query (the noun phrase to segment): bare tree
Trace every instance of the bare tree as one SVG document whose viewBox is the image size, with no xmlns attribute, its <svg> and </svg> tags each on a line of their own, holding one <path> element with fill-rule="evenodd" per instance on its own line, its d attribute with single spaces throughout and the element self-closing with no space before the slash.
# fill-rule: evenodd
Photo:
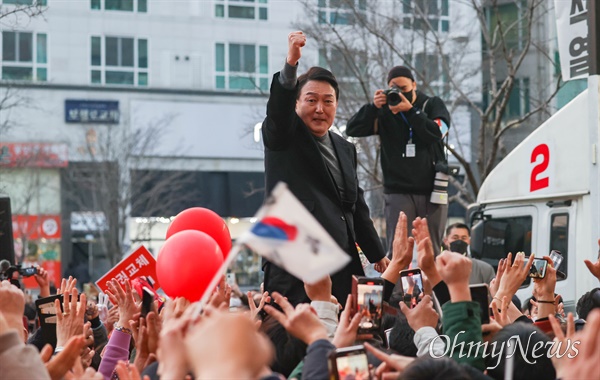
<svg viewBox="0 0 600 380">
<path fill-rule="evenodd" d="M 529 107 L 516 114 L 510 110 L 510 101 L 525 91 L 519 80 L 526 61 L 535 52 L 546 58 L 549 66 L 554 65 L 547 42 L 537 29 L 550 10 L 549 2 L 541 0 L 368 0 L 331 0 L 319 3 L 317 8 L 312 0 L 298 0 L 303 4 L 306 17 L 293 25 L 304 32 L 319 46 L 319 64 L 329 66 L 340 81 L 342 88 L 337 120 L 343 125 L 363 103 L 371 102 L 375 89 L 384 87 L 385 74 L 391 67 L 401 64 L 410 68 L 415 74 L 419 89 L 430 95 L 436 95 L 444 99 L 451 113 L 459 109 L 467 109 L 474 114 L 479 127 L 475 150 L 470 148 L 471 142 L 462 140 L 453 134 L 469 125 L 450 127 L 451 142 L 446 145 L 449 152 L 464 169 L 464 181 L 452 180 L 460 194 L 452 199 L 464 205 L 475 201 L 481 183 L 511 147 L 505 142 L 508 132 L 515 129 L 531 128 L 532 117 L 537 115 L 536 123 L 550 115 L 550 103 L 562 84 L 558 76 L 555 83 L 548 85 L 547 79 L 536 87 L 543 89 L 536 98 L 531 90 Z M 380 190 L 382 182 L 379 166 L 378 138 L 353 140 L 361 153 L 362 180 L 367 182 L 366 189 Z M 508 5 L 516 10 L 512 18 L 502 16 L 499 9 Z M 448 7 L 454 7 L 451 21 Z M 455 9 L 462 9 L 465 14 L 460 14 Z"/>
<path fill-rule="evenodd" d="M 150 162 L 155 149 L 160 143 L 162 134 L 167 128 L 173 116 L 170 115 L 143 128 L 131 129 L 126 125 L 122 125 L 116 130 L 106 128 L 99 131 L 89 127 L 86 132 L 85 145 L 79 148 L 84 162 L 80 162 L 80 170 L 65 171 L 63 177 L 63 189 L 68 199 L 79 212 L 86 212 L 93 218 L 88 220 L 93 226 L 89 229 L 106 228 L 106 233 L 100 234 L 99 241 L 111 264 L 115 265 L 129 249 L 129 231 L 126 224 L 132 216 L 159 216 L 170 215 L 174 202 L 178 202 L 177 194 L 181 194 L 191 183 L 189 173 L 178 171 L 156 171 Z M 132 240 L 143 240 L 144 236 L 133 236 Z M 136 210 L 143 210 L 144 215 L 134 215 Z"/>
</svg>

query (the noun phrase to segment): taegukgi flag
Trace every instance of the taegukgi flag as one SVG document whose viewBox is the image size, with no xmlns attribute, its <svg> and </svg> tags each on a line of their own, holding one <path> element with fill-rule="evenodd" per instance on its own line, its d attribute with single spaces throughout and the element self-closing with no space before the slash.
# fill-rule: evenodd
<svg viewBox="0 0 600 380">
<path fill-rule="evenodd" d="M 313 283 L 340 270 L 350 261 L 350 257 L 339 246 L 314 217 L 304 207 L 291 192 L 285 183 L 280 182 L 275 187 L 266 203 L 258 211 L 255 217 L 258 221 L 250 229 L 237 239 L 237 243 L 245 244 L 262 256 L 303 281 L 309 283 Z"/>
</svg>

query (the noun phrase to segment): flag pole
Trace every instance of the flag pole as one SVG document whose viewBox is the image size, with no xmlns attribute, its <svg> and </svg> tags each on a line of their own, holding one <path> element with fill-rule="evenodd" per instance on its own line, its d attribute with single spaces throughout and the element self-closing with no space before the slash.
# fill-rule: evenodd
<svg viewBox="0 0 600 380">
<path fill-rule="evenodd" d="M 213 291 L 223 276 L 224 276 L 227 269 L 235 257 L 237 257 L 243 246 L 242 244 L 235 243 L 219 269 L 215 273 L 208 286 L 205 290 L 200 300 L 195 303 L 196 310 L 196 314 L 200 314 L 205 307 Z"/>
</svg>

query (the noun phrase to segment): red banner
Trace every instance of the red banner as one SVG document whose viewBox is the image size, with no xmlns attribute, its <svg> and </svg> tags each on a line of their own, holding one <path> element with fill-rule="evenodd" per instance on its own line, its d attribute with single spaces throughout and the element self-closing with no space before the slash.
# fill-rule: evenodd
<svg viewBox="0 0 600 380">
<path fill-rule="evenodd" d="M 48 239 L 61 239 L 61 219 L 60 215 L 13 215 L 12 220 L 13 238 L 16 239 L 20 238 L 29 240 Z"/>
<path fill-rule="evenodd" d="M 0 166 L 11 167 L 68 167 L 68 148 L 67 144 L 59 143 L 0 143 Z"/>
<path fill-rule="evenodd" d="M 150 278 L 154 284 L 154 289 L 159 289 L 160 286 L 157 280 L 156 271 L 156 260 L 148 250 L 144 246 L 140 246 L 138 249 L 120 262 L 96 282 L 97 287 L 105 293 L 108 289 L 106 283 L 115 278 L 122 286 L 128 281 L 141 276 L 146 276 Z"/>
</svg>

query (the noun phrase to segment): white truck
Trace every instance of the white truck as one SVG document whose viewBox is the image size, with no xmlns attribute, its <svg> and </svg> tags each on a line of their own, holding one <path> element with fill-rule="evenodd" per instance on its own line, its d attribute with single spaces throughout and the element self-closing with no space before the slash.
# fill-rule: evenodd
<svg viewBox="0 0 600 380">
<path fill-rule="evenodd" d="M 471 253 L 497 268 L 498 261 L 510 252 L 524 251 L 527 257 L 533 252 L 538 258 L 548 254 L 552 250 L 559 250 L 564 256 L 564 261 L 559 269 L 566 274 L 566 278 L 557 282 L 556 293 L 561 294 L 564 300 L 566 310 L 572 311 L 581 295 L 600 285 L 584 265 L 584 259 L 595 262 L 600 254 L 598 247 L 600 235 L 600 165 L 599 160 L 600 108 L 598 75 L 589 75 L 588 88 L 550 118 L 523 141 L 492 171 L 482 184 L 476 203 L 469 208 L 472 230 Z M 533 284 L 528 280 L 517 294 L 522 302 L 531 296 Z"/>
</svg>

